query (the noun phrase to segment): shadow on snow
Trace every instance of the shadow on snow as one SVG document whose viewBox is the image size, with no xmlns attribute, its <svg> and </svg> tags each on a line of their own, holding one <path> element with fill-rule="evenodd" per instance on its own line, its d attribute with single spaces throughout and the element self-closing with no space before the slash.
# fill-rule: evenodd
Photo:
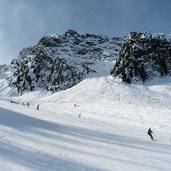
<svg viewBox="0 0 171 171">
<path fill-rule="evenodd" d="M 134 149 L 143 150 L 149 152 L 168 154 L 171 155 L 171 146 L 158 143 L 153 143 L 145 141 L 130 137 L 118 135 L 111 133 L 107 133 L 93 130 L 84 128 L 76 127 L 48 121 L 32 117 L 19 113 L 11 111 L 7 109 L 0 108 L 0 124 L 17 130 L 23 132 L 35 134 L 43 137 L 47 137 L 55 141 L 60 141 L 61 143 L 61 147 L 67 149 L 82 153 L 96 157 L 97 154 L 91 153 L 90 150 L 86 151 L 82 149 L 78 150 L 75 146 L 75 148 L 70 147 L 70 143 L 81 146 L 89 148 L 98 148 L 97 145 L 102 143 L 106 145 L 106 149 L 112 147 L 107 147 L 107 145 L 117 145 L 121 147 L 128 147 Z M 62 167 L 62 165 L 70 167 L 69 171 L 70 170 L 78 168 L 83 168 L 87 170 L 95 171 L 97 169 L 90 168 L 87 166 L 77 166 L 80 164 L 75 163 L 75 166 L 72 162 L 60 159 L 57 157 L 50 156 L 46 154 L 40 153 L 33 156 L 34 153 L 27 150 L 21 149 L 17 152 L 15 146 L 5 143 L 1 143 L 0 148 L 0 156 L 8 159 L 9 156 L 11 156 L 9 159 L 22 165 L 22 164 L 33 167 L 34 169 L 39 166 L 45 167 L 49 167 L 46 165 L 47 161 L 52 161 L 51 167 L 53 167 L 53 162 L 56 162 L 54 166 L 58 165 Z M 106 158 L 110 158 L 112 160 L 117 160 L 116 158 L 108 157 L 107 154 L 99 154 L 98 157 Z M 62 146 L 62 142 L 68 143 L 68 146 Z M 135 160 L 136 164 L 143 165 Z M 92 140 L 98 143 L 92 143 L 91 144 Z M 132 162 L 131 160 L 127 162 Z M 36 157 L 36 161 L 34 157 Z M 68 162 L 68 164 L 65 163 Z"/>
</svg>

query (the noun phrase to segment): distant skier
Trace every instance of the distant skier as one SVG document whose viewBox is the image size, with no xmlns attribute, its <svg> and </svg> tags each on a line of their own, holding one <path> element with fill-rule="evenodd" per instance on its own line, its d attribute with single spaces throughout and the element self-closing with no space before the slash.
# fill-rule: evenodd
<svg viewBox="0 0 171 171">
<path fill-rule="evenodd" d="M 154 139 L 152 134 L 153 132 L 151 129 L 150 127 L 147 133 L 150 137 L 153 141 Z"/>
<path fill-rule="evenodd" d="M 39 103 L 37 106 L 37 110 L 39 110 Z"/>
</svg>

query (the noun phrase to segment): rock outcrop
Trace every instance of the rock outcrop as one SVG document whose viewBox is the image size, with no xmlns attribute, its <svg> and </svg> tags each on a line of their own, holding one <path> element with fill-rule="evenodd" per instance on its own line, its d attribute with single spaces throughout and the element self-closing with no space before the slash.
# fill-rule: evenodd
<svg viewBox="0 0 171 171">
<path fill-rule="evenodd" d="M 140 81 L 144 82 L 152 79 L 155 77 L 161 77 L 169 75 L 171 75 L 171 38 L 169 35 L 161 34 L 156 34 L 131 32 L 126 42 L 121 50 L 119 54 L 119 58 L 116 61 L 116 63 L 111 73 L 114 77 L 118 76 L 123 80 L 121 81 L 129 83 L 133 82 Z"/>
</svg>

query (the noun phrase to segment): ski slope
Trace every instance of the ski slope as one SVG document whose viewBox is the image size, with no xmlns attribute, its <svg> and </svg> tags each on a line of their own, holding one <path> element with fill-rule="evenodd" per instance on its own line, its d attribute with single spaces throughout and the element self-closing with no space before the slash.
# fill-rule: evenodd
<svg viewBox="0 0 171 171">
<path fill-rule="evenodd" d="M 1 80 L 0 107 L 0 170 L 5 171 L 12 170 L 16 171 L 21 170 L 27 171 L 34 170 L 38 171 L 42 170 L 73 171 L 165 171 L 171 171 L 171 144 L 170 140 L 171 136 L 170 129 L 171 131 L 171 79 L 167 78 L 154 80 L 144 85 L 140 84 L 127 85 L 119 81 L 121 80 L 111 78 L 108 73 L 113 64 L 104 61 L 103 63 L 96 67 L 100 68 L 98 75 L 93 75 L 74 87 L 58 93 L 50 94 L 40 91 L 26 93 L 22 96 L 16 96 L 15 91 L 7 87 L 5 80 Z M 146 132 L 150 126 L 154 133 L 154 138 L 158 141 L 151 141 Z M 36 110 L 37 104 L 40 104 L 40 110 Z M 29 102 L 29 107 L 21 104 L 27 104 Z M 11 100 L 17 103 L 10 103 Z"/>
</svg>

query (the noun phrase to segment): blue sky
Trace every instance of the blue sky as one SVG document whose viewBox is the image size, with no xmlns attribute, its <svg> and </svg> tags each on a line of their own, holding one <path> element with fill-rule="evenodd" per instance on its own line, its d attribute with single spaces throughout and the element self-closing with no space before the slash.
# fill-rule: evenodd
<svg viewBox="0 0 171 171">
<path fill-rule="evenodd" d="M 129 32 L 136 31 L 171 33 L 171 0 L 0 0 L 0 64 L 10 63 L 13 58 L 16 58 L 22 48 L 35 44 L 42 36 L 56 33 L 60 34 L 69 29 L 73 29 L 80 33 L 89 33 L 104 34 L 112 37 L 115 36 L 119 36 L 128 35 Z"/>
</svg>

